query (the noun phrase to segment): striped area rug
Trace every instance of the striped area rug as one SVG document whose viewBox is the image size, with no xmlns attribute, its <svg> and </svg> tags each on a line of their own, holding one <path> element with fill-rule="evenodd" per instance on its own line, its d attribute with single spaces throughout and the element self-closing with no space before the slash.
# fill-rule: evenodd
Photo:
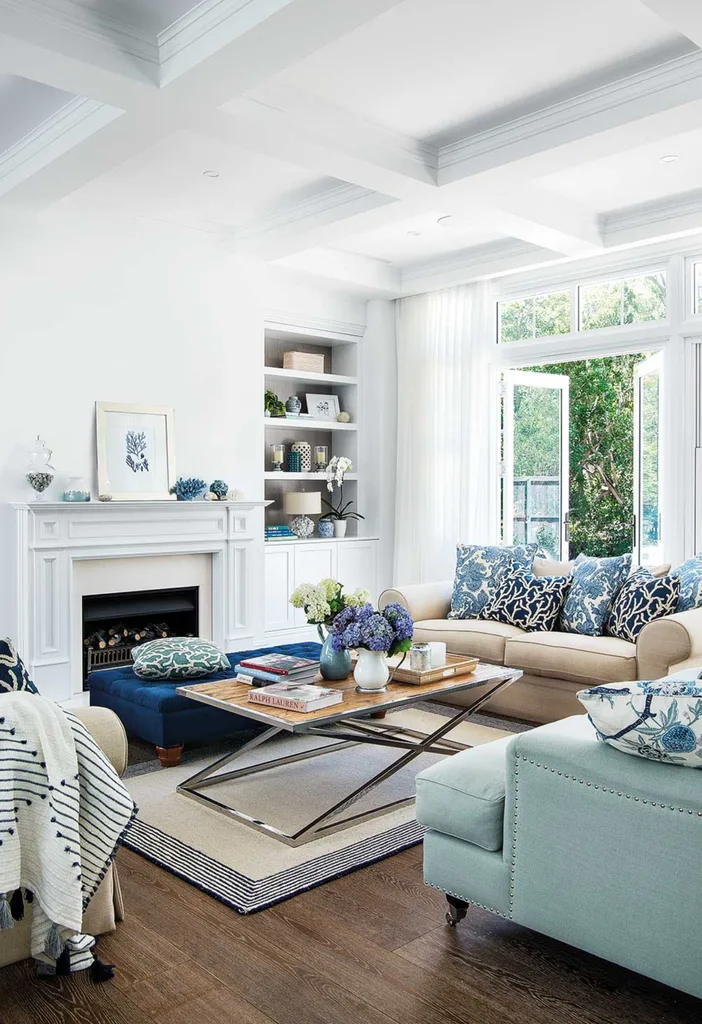
<svg viewBox="0 0 702 1024">
<path fill-rule="evenodd" d="M 221 744 L 210 750 L 202 750 L 177 768 L 153 770 L 152 763 L 135 765 L 124 781 L 141 810 L 125 841 L 125 845 L 244 915 L 257 911 L 421 842 L 424 830 L 416 821 L 413 804 L 395 810 L 293 849 L 175 791 L 178 784 L 221 756 Z M 401 751 L 358 745 L 216 786 L 217 799 L 290 833 L 344 796 L 399 755 Z M 367 809 L 414 793 L 414 775 L 440 758 L 436 755 L 423 755 L 355 805 L 354 811 Z M 451 732 L 450 737 L 476 746 L 525 728 L 520 724 L 478 715 Z M 425 732 L 435 729 L 446 711 L 433 705 L 397 712 L 387 719 Z M 302 743 L 309 747 L 329 742 L 307 737 L 277 737 L 248 756 L 251 762 L 285 756 Z"/>
</svg>

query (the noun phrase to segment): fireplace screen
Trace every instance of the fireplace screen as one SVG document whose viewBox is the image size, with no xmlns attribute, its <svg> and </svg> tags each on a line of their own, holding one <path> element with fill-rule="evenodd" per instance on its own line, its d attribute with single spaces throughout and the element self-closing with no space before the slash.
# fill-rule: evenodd
<svg viewBox="0 0 702 1024">
<path fill-rule="evenodd" d="M 89 596 L 83 597 L 83 625 L 84 681 L 92 671 L 130 665 L 134 648 L 151 640 L 173 636 L 197 636 L 199 627 L 199 588 L 194 587 Z"/>
</svg>

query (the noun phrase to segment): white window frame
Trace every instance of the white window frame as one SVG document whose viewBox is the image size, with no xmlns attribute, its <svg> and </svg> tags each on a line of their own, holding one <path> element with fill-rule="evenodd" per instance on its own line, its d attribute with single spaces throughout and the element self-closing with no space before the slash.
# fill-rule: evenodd
<svg viewBox="0 0 702 1024">
<path fill-rule="evenodd" d="M 670 320 L 670 301 L 668 280 L 669 276 L 667 266 L 664 263 L 652 266 L 645 270 L 639 269 L 633 271 L 614 274 L 602 274 L 592 278 L 584 279 L 575 284 L 575 319 L 570 322 L 577 324 L 575 333 L 581 335 L 597 334 L 602 331 L 615 331 L 624 328 L 639 328 L 646 326 L 669 324 Z M 666 317 L 652 321 L 641 321 L 630 324 L 621 323 L 610 327 L 598 328 L 584 328 L 580 327 L 581 317 L 580 290 L 584 287 L 623 282 L 647 277 L 657 273 L 664 273 L 666 277 Z M 622 293 L 622 319 L 623 317 L 623 291 Z"/>
</svg>

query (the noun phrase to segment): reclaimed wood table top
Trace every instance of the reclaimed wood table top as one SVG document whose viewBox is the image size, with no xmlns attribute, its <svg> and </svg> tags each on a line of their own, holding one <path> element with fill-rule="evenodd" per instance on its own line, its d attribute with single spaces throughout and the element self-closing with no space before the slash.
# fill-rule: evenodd
<svg viewBox="0 0 702 1024">
<path fill-rule="evenodd" d="M 330 682 L 318 676 L 312 683 L 343 691 L 343 702 L 308 713 L 287 710 L 247 701 L 251 686 L 233 679 L 209 683 L 197 683 L 177 687 L 178 694 L 291 732 L 301 732 L 311 724 L 329 723 L 346 718 L 384 710 L 395 710 L 405 705 L 492 683 L 496 685 L 502 680 L 506 685 L 519 679 L 523 673 L 519 670 L 480 663 L 473 673 L 421 685 L 390 683 L 386 691 L 377 693 L 358 692 L 352 675 L 341 681 Z"/>
</svg>

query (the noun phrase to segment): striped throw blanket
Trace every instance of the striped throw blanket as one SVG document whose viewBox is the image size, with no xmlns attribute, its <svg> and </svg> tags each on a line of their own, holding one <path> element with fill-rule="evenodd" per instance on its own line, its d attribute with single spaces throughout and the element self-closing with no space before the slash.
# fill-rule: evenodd
<svg viewBox="0 0 702 1024">
<path fill-rule="evenodd" d="M 103 878 L 122 838 L 135 813 L 135 807 L 113 767 L 82 723 L 65 709 L 38 695 L 24 691 L 0 695 L 0 929 L 11 928 L 23 915 L 25 901 L 32 902 L 31 953 L 39 962 L 39 973 L 64 973 L 92 966 L 94 938 L 81 934 L 82 915 Z"/>
</svg>

